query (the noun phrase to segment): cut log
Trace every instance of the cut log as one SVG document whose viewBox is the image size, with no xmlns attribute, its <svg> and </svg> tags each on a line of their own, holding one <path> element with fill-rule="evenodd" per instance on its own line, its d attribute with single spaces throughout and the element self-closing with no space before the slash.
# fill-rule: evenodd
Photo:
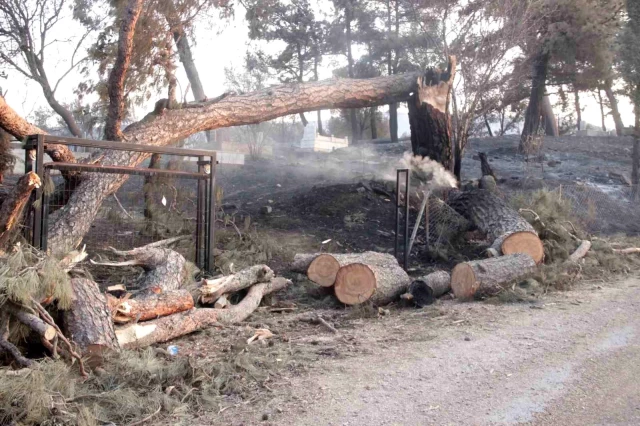
<svg viewBox="0 0 640 426">
<path fill-rule="evenodd" d="M 47 341 L 52 341 L 55 337 L 57 333 L 54 327 L 47 324 L 38 317 L 11 303 L 7 303 L 3 305 L 3 309 L 7 311 L 10 315 L 26 326 L 40 335 L 44 339 Z"/>
<path fill-rule="evenodd" d="M 576 262 L 585 257 L 591 248 L 592 244 L 591 241 L 585 240 L 584 240 L 574 252 L 569 256 L 568 261 L 571 262 Z"/>
<path fill-rule="evenodd" d="M 292 282 L 283 278 L 274 278 L 270 281 L 253 285 L 241 302 L 226 309 L 199 308 L 144 323 L 131 325 L 117 330 L 116 333 L 118 341 L 123 348 L 142 348 L 157 343 L 165 342 L 212 326 L 239 323 L 249 317 L 258 307 L 262 299 L 266 295 L 285 288 Z"/>
<path fill-rule="evenodd" d="M 355 305 L 369 301 L 376 306 L 384 305 L 393 302 L 407 289 L 410 283 L 410 279 L 406 272 L 400 267 L 396 258 L 392 255 L 374 252 L 367 252 L 358 254 L 340 254 L 334 255 L 342 266 L 337 274 L 334 288 L 335 294 L 339 301 L 348 305 Z"/>
<path fill-rule="evenodd" d="M 270 281 L 274 276 L 273 270 L 265 265 L 256 265 L 241 271 L 235 274 L 215 279 L 205 279 L 199 289 L 200 293 L 199 301 L 204 304 L 214 304 L 222 295 L 236 292 L 248 288 L 257 283 L 266 282 Z"/>
<path fill-rule="evenodd" d="M 158 294 L 148 294 L 144 296 L 120 301 L 115 300 L 115 307 L 112 311 L 113 321 L 118 324 L 127 323 L 133 321 L 147 321 L 181 312 L 188 311 L 194 307 L 194 301 L 189 291 L 185 289 L 168 291 Z M 109 303 L 113 306 L 113 301 Z"/>
<path fill-rule="evenodd" d="M 321 253 L 315 254 L 296 254 L 290 268 L 293 272 L 304 273 L 313 282 L 323 287 L 329 287 L 334 286 L 336 275 L 340 267 L 339 263 L 333 255 Z"/>
<path fill-rule="evenodd" d="M 499 254 L 507 255 L 517 253 L 526 253 L 538 264 L 544 260 L 544 247 L 534 228 L 516 211 L 507 205 L 507 203 L 496 195 L 488 191 L 479 189 L 462 192 L 458 191 L 451 191 L 449 201 L 449 205 L 475 225 L 481 231 L 487 234 L 487 238 L 492 241 L 491 248 Z"/>
<path fill-rule="evenodd" d="M 0 209 L 0 252 L 6 251 L 13 242 L 21 226 L 24 208 L 28 201 L 33 190 L 41 186 L 41 181 L 37 174 L 30 172 L 19 179 L 12 192 L 8 198 L 4 200 Z"/>
<path fill-rule="evenodd" d="M 453 270 L 451 276 L 451 287 L 456 297 L 461 300 L 468 300 L 478 297 L 494 296 L 504 290 L 508 284 L 528 278 L 535 272 L 536 262 L 527 254 L 519 253 L 504 256 L 458 264 Z"/>
<path fill-rule="evenodd" d="M 70 338 L 75 342 L 83 353 L 92 352 L 98 352 L 111 349 L 115 350 L 119 349 L 111 316 L 106 299 L 95 282 L 85 278 L 75 278 L 70 281 L 74 294 L 70 309 L 64 313 L 64 321 L 65 329 Z"/>
<path fill-rule="evenodd" d="M 419 278 L 411 283 L 408 290 L 412 297 L 410 299 L 412 303 L 419 307 L 430 305 L 435 301 L 435 299 L 445 294 L 451 290 L 451 278 L 448 272 L 442 271 L 436 271 L 426 276 Z"/>
</svg>

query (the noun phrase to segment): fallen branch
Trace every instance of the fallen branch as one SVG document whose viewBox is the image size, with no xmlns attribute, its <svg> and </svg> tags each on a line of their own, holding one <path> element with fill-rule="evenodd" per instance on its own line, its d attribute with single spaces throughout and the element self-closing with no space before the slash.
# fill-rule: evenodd
<svg viewBox="0 0 640 426">
<path fill-rule="evenodd" d="M 586 256 L 592 245 L 591 241 L 585 240 L 580 244 L 580 245 L 569 257 L 567 261 L 570 262 L 576 262 Z"/>
<path fill-rule="evenodd" d="M 110 295 L 106 295 L 109 300 L 109 305 L 113 306 L 112 311 L 113 321 L 118 324 L 122 324 L 134 321 L 147 321 L 181 312 L 188 311 L 194 307 L 194 303 L 193 298 L 188 290 L 180 289 L 157 294 L 150 294 L 137 298 L 123 298 L 119 300 Z"/>
<path fill-rule="evenodd" d="M 0 349 L 1 349 L 11 355 L 18 365 L 23 368 L 32 366 L 33 362 L 27 358 L 23 356 L 19 349 L 8 340 L 10 332 L 9 325 L 9 316 L 5 313 L 2 318 L 0 322 Z"/>
<path fill-rule="evenodd" d="M 47 341 L 52 341 L 55 337 L 57 333 L 54 327 L 47 324 L 37 316 L 26 311 L 22 308 L 12 304 L 13 303 L 6 303 L 2 308 L 21 323 L 37 333 L 44 339 Z"/>
<path fill-rule="evenodd" d="M 325 320 L 319 315 L 317 315 L 316 318 L 319 323 L 324 326 L 328 329 L 333 333 L 335 334 L 339 334 L 339 331 Z"/>
<path fill-rule="evenodd" d="M 634 248 L 616 249 L 612 249 L 614 253 L 623 254 L 640 254 L 640 248 L 638 248 L 632 247 Z"/>
<path fill-rule="evenodd" d="M 215 279 L 204 279 L 199 289 L 200 293 L 200 302 L 204 304 L 212 304 L 225 294 L 230 294 L 249 287 L 257 283 L 270 281 L 274 276 L 273 272 L 267 265 L 256 265 L 241 271 L 235 274 Z"/>
<path fill-rule="evenodd" d="M 226 309 L 199 308 L 183 313 L 176 314 L 144 323 L 136 324 L 115 330 L 119 344 L 124 348 L 142 348 L 157 343 L 165 342 L 212 326 L 227 325 L 238 323 L 249 317 L 258 307 L 262 299 L 266 295 L 285 288 L 292 282 L 283 278 L 273 278 L 270 282 L 254 284 L 241 302 Z"/>
</svg>

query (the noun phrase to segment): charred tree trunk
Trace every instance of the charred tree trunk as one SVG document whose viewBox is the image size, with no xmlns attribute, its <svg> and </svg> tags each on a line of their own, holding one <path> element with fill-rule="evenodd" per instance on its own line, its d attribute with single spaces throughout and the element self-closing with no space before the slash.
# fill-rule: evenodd
<svg viewBox="0 0 640 426">
<path fill-rule="evenodd" d="M 607 131 L 606 126 L 606 116 L 604 106 L 604 101 L 601 93 L 601 89 L 599 87 L 597 90 L 598 101 L 600 109 L 601 119 L 601 126 L 603 131 L 605 132 Z"/>
<path fill-rule="evenodd" d="M 413 154 L 428 157 L 440 163 L 449 171 L 454 171 L 454 148 L 452 142 L 451 126 L 448 108 L 456 64 L 454 57 L 450 57 L 448 68 L 445 72 L 438 69 L 429 69 L 424 76 L 418 79 L 418 88 L 409 100 L 409 117 L 411 132 L 411 138 Z"/>
<path fill-rule="evenodd" d="M 371 109 L 370 107 L 370 119 L 371 135 L 371 139 L 377 139 L 377 122 L 376 117 L 377 109 L 376 107 L 372 107 Z"/>
<path fill-rule="evenodd" d="M 610 106 L 616 129 L 617 136 L 623 136 L 624 132 L 624 126 L 619 110 L 618 105 L 613 89 L 613 82 L 611 78 L 607 78 L 604 83 L 604 89 L 610 104 Z"/>
<path fill-rule="evenodd" d="M 542 110 L 542 105 L 545 89 L 549 59 L 549 53 L 544 52 L 540 52 L 536 59 L 533 67 L 531 91 L 529 103 L 525 116 L 525 120 L 519 148 L 520 152 L 526 154 L 532 154 L 535 150 L 535 141 L 540 125 L 540 121 Z"/>
<path fill-rule="evenodd" d="M 122 139 L 122 134 L 121 127 L 125 109 L 124 86 L 126 75 L 131 59 L 131 54 L 133 47 L 133 40 L 137 21 L 141 13 L 143 4 L 143 0 L 129 0 L 125 8 L 119 32 L 118 47 L 118 51 L 115 62 L 109 76 L 108 85 L 109 104 L 105 128 L 105 139 L 114 141 Z"/>
<path fill-rule="evenodd" d="M 542 102 L 542 115 L 544 116 L 545 128 L 545 132 L 547 136 L 554 137 L 559 137 L 559 131 L 557 119 L 554 113 L 549 96 L 545 95 Z"/>
<path fill-rule="evenodd" d="M 92 352 L 99 352 L 105 349 L 119 349 L 111 315 L 106 299 L 100 292 L 97 284 L 89 279 L 81 278 L 75 278 L 70 281 L 73 289 L 73 301 L 69 310 L 65 311 L 64 318 L 65 328 L 70 337 L 79 347 L 83 353 Z"/>
<path fill-rule="evenodd" d="M 453 270 L 451 276 L 451 287 L 457 299 L 468 300 L 479 297 L 488 297 L 497 295 L 514 282 L 528 278 L 533 274 L 536 268 L 536 264 L 532 258 L 526 254 L 519 253 L 511 255 L 482 260 L 460 263 Z"/>
<path fill-rule="evenodd" d="M 489 137 L 493 137 L 494 136 L 490 123 L 486 114 L 485 115 L 484 113 L 483 118 Z"/>
<path fill-rule="evenodd" d="M 491 176 L 497 181 L 496 175 L 495 174 L 487 159 L 486 153 L 479 153 L 479 157 L 481 162 L 481 168 L 482 176 Z"/>
<path fill-rule="evenodd" d="M 389 116 L 390 138 L 392 142 L 398 142 L 398 103 L 389 104 Z"/>
<path fill-rule="evenodd" d="M 445 294 L 451 290 L 451 278 L 448 272 L 441 271 L 437 271 L 425 276 L 414 280 L 409 287 L 408 294 L 411 296 L 405 298 L 409 300 L 415 305 L 420 308 L 434 303 L 435 299 Z"/>
<path fill-rule="evenodd" d="M 542 243 L 533 227 L 517 212 L 508 206 L 505 201 L 488 191 L 482 190 L 472 190 L 463 192 L 452 192 L 450 196 L 449 205 L 475 225 L 481 231 L 487 234 L 487 238 L 492 242 L 491 249 L 496 251 L 498 255 L 502 254 L 507 255 L 515 253 L 526 253 L 537 263 L 543 262 L 544 250 Z"/>
</svg>

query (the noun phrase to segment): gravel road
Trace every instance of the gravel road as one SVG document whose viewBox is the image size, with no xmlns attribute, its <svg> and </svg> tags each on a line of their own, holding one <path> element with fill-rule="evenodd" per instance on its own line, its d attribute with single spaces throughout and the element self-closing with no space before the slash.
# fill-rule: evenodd
<svg viewBox="0 0 640 426">
<path fill-rule="evenodd" d="M 424 318 L 432 334 L 414 341 L 387 339 L 371 339 L 371 353 L 357 357 L 325 361 L 309 375 L 292 379 L 288 391 L 271 401 L 270 407 L 278 407 L 269 420 L 271 424 L 290 425 L 640 425 L 640 280 L 629 279 L 621 282 L 602 284 L 583 284 L 581 289 L 546 297 L 535 307 L 524 304 L 494 306 L 480 303 L 460 304 L 453 302 L 442 307 L 447 313 L 443 318 Z M 388 325 L 363 330 L 363 333 L 380 336 L 415 332 L 416 325 L 406 328 Z"/>
</svg>

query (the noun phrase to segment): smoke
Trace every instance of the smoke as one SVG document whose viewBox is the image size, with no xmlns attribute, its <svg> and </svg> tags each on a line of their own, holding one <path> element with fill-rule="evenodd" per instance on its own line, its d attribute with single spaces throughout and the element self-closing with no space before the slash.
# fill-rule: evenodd
<svg viewBox="0 0 640 426">
<path fill-rule="evenodd" d="M 411 170 L 412 175 L 412 179 L 416 179 L 422 185 L 432 190 L 436 190 L 457 187 L 457 180 L 454 175 L 449 172 L 439 163 L 433 160 L 428 157 L 416 156 L 409 152 L 405 152 L 400 162 L 402 167 Z"/>
</svg>

